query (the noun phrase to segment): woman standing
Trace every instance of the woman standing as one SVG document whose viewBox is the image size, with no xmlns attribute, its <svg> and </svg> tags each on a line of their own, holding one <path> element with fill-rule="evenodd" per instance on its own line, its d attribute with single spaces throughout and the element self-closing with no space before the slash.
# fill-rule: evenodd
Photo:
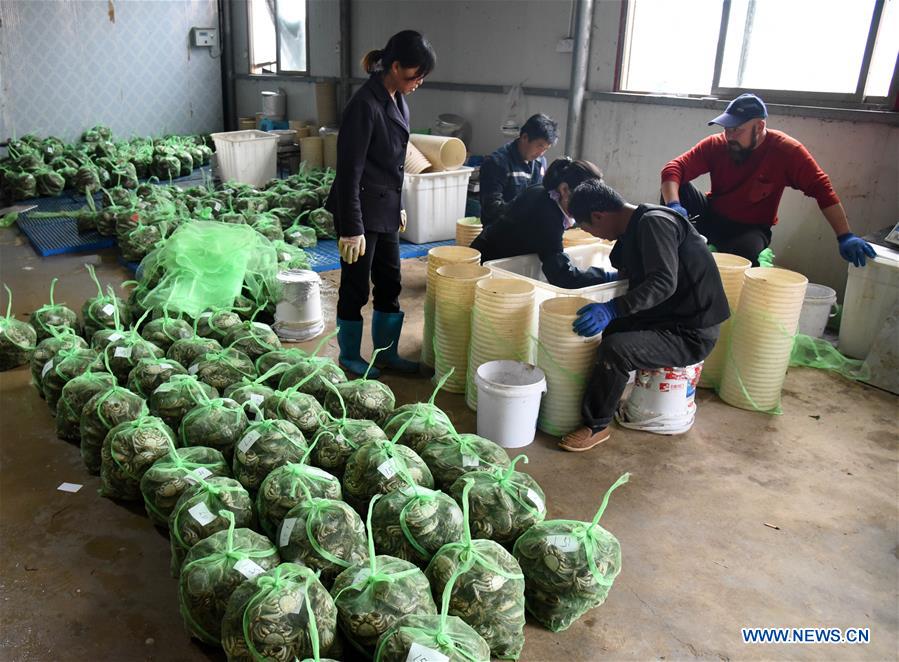
<svg viewBox="0 0 899 662">
<path fill-rule="evenodd" d="M 480 251 L 482 262 L 532 253 L 538 254 L 546 280 L 553 286 L 574 289 L 616 280 L 616 271 L 596 268 L 580 270 L 572 265 L 569 256 L 563 251 L 563 232 L 575 224 L 568 214 L 568 204 L 572 191 L 580 184 L 588 180 L 602 181 L 602 173 L 592 162 L 565 158 L 554 160 L 546 172 L 542 184 L 529 187 L 514 200 L 500 221 L 485 228 L 470 246 Z"/>
<path fill-rule="evenodd" d="M 406 225 L 401 203 L 405 157 L 409 134 L 409 111 L 403 96 L 415 91 L 436 64 L 436 56 L 429 42 L 418 31 L 406 30 L 393 35 L 383 49 L 370 51 L 361 63 L 371 77 L 353 96 L 344 110 L 338 138 L 336 176 L 326 206 L 334 215 L 341 261 L 341 277 L 337 308 L 338 337 L 341 366 L 356 374 L 364 374 L 368 363 L 359 355 L 363 326 L 361 310 L 368 300 L 370 279 L 373 287 L 372 339 L 375 347 L 390 347 L 378 355 L 378 366 L 402 372 L 417 372 L 418 364 L 399 357 L 397 351 L 404 315 L 399 306 L 401 285 L 398 231 Z M 375 377 L 379 372 L 373 368 L 369 375 Z"/>
</svg>

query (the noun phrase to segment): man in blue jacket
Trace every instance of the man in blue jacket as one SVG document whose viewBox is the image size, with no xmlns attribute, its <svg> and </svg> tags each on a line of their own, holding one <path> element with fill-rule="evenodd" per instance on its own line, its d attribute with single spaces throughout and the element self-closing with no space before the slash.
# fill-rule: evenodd
<svg viewBox="0 0 899 662">
<path fill-rule="evenodd" d="M 485 159 L 480 169 L 480 186 L 481 222 L 486 227 L 501 219 L 510 203 L 528 187 L 542 182 L 546 167 L 545 153 L 558 139 L 557 123 L 544 114 L 537 114 L 530 117 L 522 127 L 518 138 L 502 146 Z"/>
</svg>

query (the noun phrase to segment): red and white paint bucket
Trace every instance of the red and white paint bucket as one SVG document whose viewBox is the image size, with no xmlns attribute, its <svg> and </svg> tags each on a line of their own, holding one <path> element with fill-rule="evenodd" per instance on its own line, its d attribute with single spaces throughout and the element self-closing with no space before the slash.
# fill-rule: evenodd
<svg viewBox="0 0 899 662">
<path fill-rule="evenodd" d="M 702 362 L 684 367 L 674 367 L 636 371 L 633 389 L 628 399 L 620 404 L 615 417 L 619 424 L 628 428 L 669 435 L 684 433 L 692 427 L 696 412 L 695 393 L 702 369 Z"/>
</svg>

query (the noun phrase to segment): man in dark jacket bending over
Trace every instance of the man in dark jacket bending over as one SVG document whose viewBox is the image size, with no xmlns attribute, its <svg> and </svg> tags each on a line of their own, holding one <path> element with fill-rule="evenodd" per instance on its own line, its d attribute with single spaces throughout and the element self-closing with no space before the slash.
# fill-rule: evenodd
<svg viewBox="0 0 899 662">
<path fill-rule="evenodd" d="M 617 241 L 609 258 L 621 277 L 629 280 L 629 292 L 606 303 L 592 303 L 580 309 L 573 328 L 578 334 L 588 337 L 603 333 L 595 364 L 583 403 L 584 427 L 565 436 L 559 446 L 568 451 L 586 451 L 610 437 L 609 427 L 631 370 L 687 366 L 704 360 L 712 350 L 718 337 L 720 324 L 729 317 L 729 309 L 717 267 L 703 240 L 686 218 L 666 207 L 645 204 L 637 206 L 628 203 L 613 189 L 601 182 L 589 181 L 575 188 L 568 208 L 579 226 L 596 237 Z"/>
</svg>

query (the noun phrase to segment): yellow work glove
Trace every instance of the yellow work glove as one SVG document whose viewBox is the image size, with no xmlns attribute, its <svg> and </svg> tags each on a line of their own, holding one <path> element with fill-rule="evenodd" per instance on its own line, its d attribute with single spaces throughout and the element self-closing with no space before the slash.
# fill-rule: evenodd
<svg viewBox="0 0 899 662">
<path fill-rule="evenodd" d="M 358 236 L 340 237 L 338 241 L 338 251 L 341 259 L 348 264 L 353 264 L 362 256 L 364 256 L 366 248 L 365 235 L 356 235 Z"/>
<path fill-rule="evenodd" d="M 399 232 L 404 233 L 407 228 L 407 215 L 405 209 L 402 209 L 400 213 L 400 225 Z"/>
</svg>

